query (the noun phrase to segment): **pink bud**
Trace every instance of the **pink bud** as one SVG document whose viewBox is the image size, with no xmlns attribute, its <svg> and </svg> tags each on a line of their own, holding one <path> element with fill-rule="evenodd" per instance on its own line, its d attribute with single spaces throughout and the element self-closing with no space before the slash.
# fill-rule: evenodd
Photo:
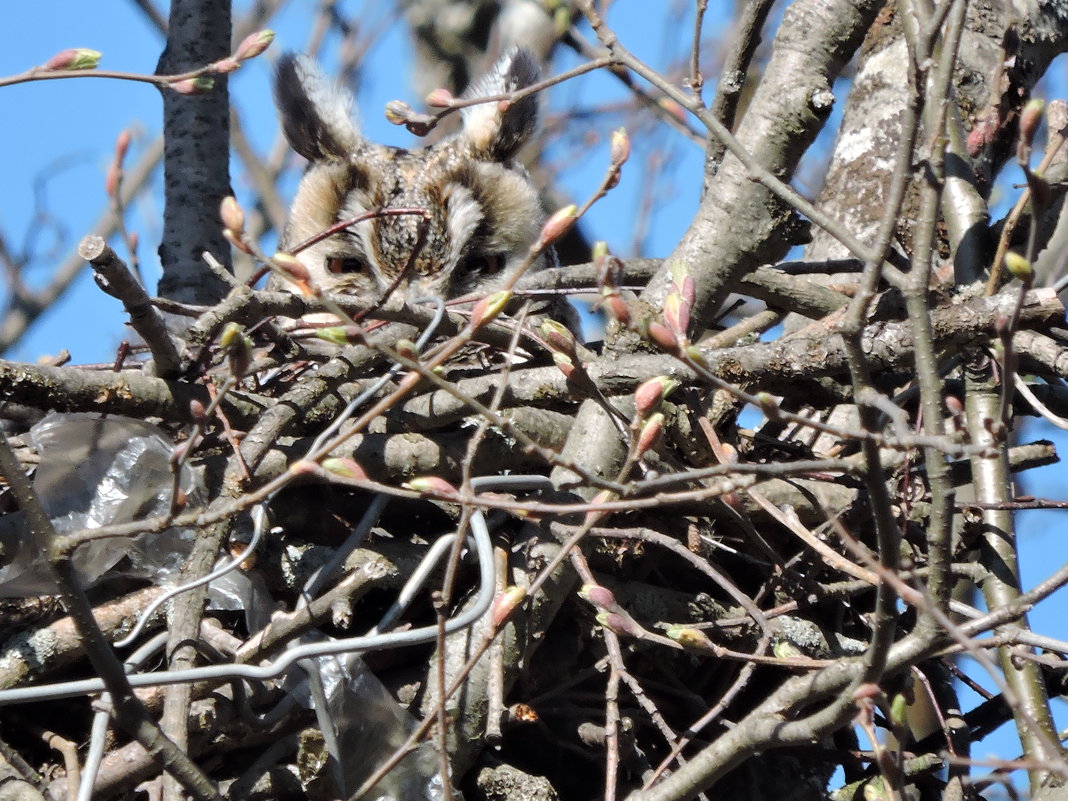
<svg viewBox="0 0 1068 801">
<path fill-rule="evenodd" d="M 125 158 L 132 138 L 131 133 L 129 129 L 125 129 L 116 137 L 115 150 L 115 161 L 121 164 Z"/>
<path fill-rule="evenodd" d="M 658 412 L 650 417 L 643 427 L 635 444 L 635 452 L 637 456 L 643 455 L 655 445 L 662 431 L 665 418 L 664 413 Z"/>
<path fill-rule="evenodd" d="M 203 95 L 213 90 L 214 86 L 214 80 L 211 76 L 205 75 L 194 78 L 183 79 L 179 81 L 169 82 L 167 85 L 170 89 L 181 95 L 192 96 Z"/>
<path fill-rule="evenodd" d="M 271 258 L 271 262 L 289 278 L 295 281 L 302 282 L 306 282 L 310 280 L 310 273 L 303 263 L 298 260 L 295 256 L 284 251 L 278 251 Z"/>
<path fill-rule="evenodd" d="M 452 106 L 455 101 L 453 94 L 444 88 L 436 88 L 428 94 L 425 100 L 426 104 L 431 107 L 442 108 L 447 108 Z"/>
<path fill-rule="evenodd" d="M 504 290 L 493 293 L 479 300 L 473 308 L 470 321 L 471 329 L 477 329 L 489 323 L 501 313 L 511 298 L 511 292 Z"/>
<path fill-rule="evenodd" d="M 97 67 L 102 56 L 100 52 L 86 48 L 73 48 L 64 50 L 54 55 L 43 65 L 44 69 L 59 71 L 70 71 L 92 69 Z"/>
<path fill-rule="evenodd" d="M 494 628 L 498 628 L 525 599 L 527 595 L 526 589 L 520 586 L 512 585 L 507 588 L 496 596 L 492 604 L 490 612 L 491 620 Z"/>
<path fill-rule="evenodd" d="M 685 122 L 687 116 L 686 112 L 680 104 L 675 101 L 665 97 L 660 97 L 657 102 L 660 107 L 680 122 Z"/>
<path fill-rule="evenodd" d="M 361 466 L 354 460 L 350 458 L 338 457 L 331 457 L 322 460 L 322 466 L 326 471 L 344 478 L 364 481 L 368 479 L 367 475 Z"/>
<path fill-rule="evenodd" d="M 105 192 L 108 196 L 113 198 L 117 196 L 118 192 L 121 171 L 117 163 L 113 162 L 107 166 L 105 181 Z"/>
<path fill-rule="evenodd" d="M 225 196 L 220 204 L 220 217 L 225 227 L 236 233 L 243 232 L 245 225 L 245 217 L 242 208 L 233 196 Z"/>
<path fill-rule="evenodd" d="M 274 40 L 275 34 L 273 30 L 268 29 L 264 29 L 252 33 L 245 37 L 236 50 L 234 57 L 239 61 L 243 61 L 256 57 L 265 51 Z"/>
<path fill-rule="evenodd" d="M 636 418 L 643 419 L 659 404 L 661 400 L 671 394 L 679 385 L 678 381 L 667 376 L 657 376 L 642 383 L 634 392 Z"/>
<path fill-rule="evenodd" d="M 618 603 L 612 591 L 602 585 L 592 584 L 585 584 L 580 589 L 578 593 L 581 598 L 592 605 L 604 610 L 613 610 L 618 608 Z"/>
<path fill-rule="evenodd" d="M 388 122 L 395 125 L 400 125 L 405 124 L 414 113 L 410 105 L 403 101 L 397 100 L 387 102 L 385 109 L 385 116 Z"/>
<path fill-rule="evenodd" d="M 621 166 L 628 160 L 631 149 L 629 138 L 624 128 L 620 128 L 612 132 L 610 148 L 610 161 L 613 166 Z"/>
<path fill-rule="evenodd" d="M 539 249 L 544 247 L 560 238 L 574 223 L 577 218 L 577 206 L 572 204 L 558 210 L 547 220 L 542 229 L 535 247 Z"/>
<path fill-rule="evenodd" d="M 615 612 L 601 611 L 596 616 L 597 622 L 605 628 L 618 635 L 636 638 L 642 638 L 644 633 L 640 626 L 625 612 Z"/>
<path fill-rule="evenodd" d="M 425 494 L 449 497 L 457 494 L 456 488 L 445 480 L 435 476 L 426 476 L 416 478 L 402 484 L 402 486 L 417 492 Z"/>
<path fill-rule="evenodd" d="M 674 331 L 660 323 L 655 321 L 650 321 L 647 326 L 646 332 L 649 339 L 666 351 L 673 352 L 678 350 L 680 343 L 679 338 Z"/>
</svg>

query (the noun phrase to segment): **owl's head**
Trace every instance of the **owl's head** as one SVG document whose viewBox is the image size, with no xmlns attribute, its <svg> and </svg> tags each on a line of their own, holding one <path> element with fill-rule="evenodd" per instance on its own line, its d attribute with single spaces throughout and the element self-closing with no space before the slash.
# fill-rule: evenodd
<svg viewBox="0 0 1068 801">
<path fill-rule="evenodd" d="M 536 127 L 537 99 L 532 95 L 510 104 L 490 102 L 464 108 L 462 131 L 429 147 L 412 150 L 378 145 L 365 140 L 352 117 L 353 96 L 323 75 L 313 60 L 289 53 L 280 59 L 275 77 L 275 96 L 287 141 L 310 162 L 294 199 L 281 247 L 291 248 L 341 221 L 380 209 L 414 208 L 423 213 L 375 217 L 353 225 L 296 254 L 318 285 L 327 290 L 374 296 L 388 289 L 411 262 L 405 281 L 409 296 L 431 295 L 451 297 L 502 282 L 512 266 L 524 259 L 544 220 L 543 208 L 526 171 L 512 159 Z M 539 79 L 535 57 L 524 49 L 510 51 L 466 92 L 471 97 L 498 95 L 527 87 Z"/>
</svg>

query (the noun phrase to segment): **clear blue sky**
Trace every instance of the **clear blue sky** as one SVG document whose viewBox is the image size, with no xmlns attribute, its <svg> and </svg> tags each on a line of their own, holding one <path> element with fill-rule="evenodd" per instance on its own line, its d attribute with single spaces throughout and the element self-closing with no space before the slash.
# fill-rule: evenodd
<svg viewBox="0 0 1068 801">
<path fill-rule="evenodd" d="M 0 187 L 0 230 L 9 249 L 17 253 L 30 245 L 35 256 L 24 279 L 33 284 L 46 281 L 51 270 L 90 229 L 105 200 L 103 181 L 116 136 L 126 127 L 139 131 L 128 163 L 133 163 L 144 145 L 160 131 L 160 102 L 156 89 L 145 84 L 79 79 L 21 85 L 0 90 Z M 6 3 L 0 32 L 0 74 L 16 74 L 67 47 L 89 47 L 103 52 L 102 68 L 152 73 L 163 41 L 132 3 L 121 0 L 36 0 L 26 3 Z M 124 336 L 120 305 L 98 291 L 85 272 L 74 291 L 44 317 L 10 356 L 27 361 L 68 348 L 76 362 L 110 361 L 116 342 Z M 394 25 L 371 54 L 359 95 L 360 116 L 369 135 L 381 141 L 404 145 L 410 137 L 382 120 L 381 109 L 389 99 L 402 98 L 421 106 L 408 87 L 407 42 L 403 30 Z M 674 135 L 665 169 L 673 179 L 657 196 L 644 250 L 647 255 L 667 254 L 683 231 L 696 205 L 702 159 L 701 149 Z M 690 27 L 664 12 L 651 13 L 649 0 L 616 0 L 612 17 L 625 44 L 654 65 L 662 65 L 686 52 Z M 1024 581 L 1033 584 L 1068 559 L 1064 511 L 1021 515 Z M 267 61 L 261 58 L 232 77 L 232 92 L 256 147 L 265 154 L 278 133 L 268 86 Z M 607 239 L 617 253 L 632 255 L 642 187 L 635 184 L 633 170 L 626 172 L 620 188 L 591 213 L 588 229 L 595 237 Z M 585 153 L 570 143 L 551 150 L 565 184 L 579 201 L 599 180 L 605 161 L 604 148 Z M 153 289 L 158 269 L 155 265 L 162 203 L 158 191 L 128 211 L 128 226 L 141 234 L 140 254 Z M 552 108 L 588 107 L 611 97 L 623 98 L 611 78 L 594 76 L 552 90 Z M 278 30 L 277 49 L 299 49 L 305 41 L 317 1 L 293 0 L 272 26 Z M 1058 602 L 1041 606 L 1032 616 L 1037 631 L 1064 635 L 1065 592 Z M 1038 495 L 1065 497 L 1063 471 L 1055 468 L 1037 471 L 1024 489 Z M 1016 755 L 1011 733 L 978 745 L 974 754 Z M 707 30 L 713 31 L 729 8 L 711 3 Z M 1062 435 L 1035 424 L 1029 434 L 1059 438 L 1062 452 L 1068 445 Z M 231 178 L 239 197 L 249 197 L 242 173 L 235 167 Z M 647 159 L 653 151 L 635 136 L 634 160 Z M 664 8 L 691 8 L 692 3 L 663 3 Z M 1057 703 L 1062 727 L 1066 724 L 1065 706 Z M 378 16 L 387 3 L 368 3 Z M 349 11 L 361 4 L 341 3 Z M 985 682 L 977 669 L 971 674 Z"/>
</svg>

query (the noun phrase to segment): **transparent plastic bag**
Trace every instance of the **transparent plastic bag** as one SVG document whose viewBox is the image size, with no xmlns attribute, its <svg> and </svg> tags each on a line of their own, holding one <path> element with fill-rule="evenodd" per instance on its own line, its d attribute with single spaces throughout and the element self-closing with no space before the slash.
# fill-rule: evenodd
<svg viewBox="0 0 1068 801">
<path fill-rule="evenodd" d="M 331 727 L 333 734 L 330 751 L 340 768 L 343 797 L 351 794 L 403 744 L 416 725 L 415 720 L 395 701 L 386 688 L 356 654 L 318 657 L 315 661 L 327 701 L 328 715 L 316 710 L 321 728 Z M 439 763 L 432 743 L 424 743 L 406 757 L 366 795 L 370 801 L 439 801 L 445 797 L 439 773 Z M 463 798 L 454 790 L 454 798 Z"/>
<path fill-rule="evenodd" d="M 173 445 L 159 428 L 140 420 L 117 416 L 103 418 L 90 414 L 50 414 L 30 429 L 30 437 L 40 456 L 33 487 L 57 531 L 63 533 L 161 515 L 169 509 L 175 484 L 170 462 Z M 159 578 L 177 572 L 192 547 L 193 533 L 190 529 L 171 529 L 164 532 L 94 541 L 78 547 L 72 559 L 86 586 L 93 584 L 126 557 L 121 575 L 142 578 Z M 12 549 L 12 557 L 0 571 L 0 598 L 52 593 L 52 579 L 35 554 L 32 545 L 24 535 Z M 202 483 L 196 470 L 183 466 L 177 485 L 190 501 L 198 502 Z"/>
</svg>

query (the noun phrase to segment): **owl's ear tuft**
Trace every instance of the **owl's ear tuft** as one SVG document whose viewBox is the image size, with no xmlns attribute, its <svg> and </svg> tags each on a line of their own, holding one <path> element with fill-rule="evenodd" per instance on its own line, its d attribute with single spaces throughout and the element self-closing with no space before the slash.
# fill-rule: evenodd
<svg viewBox="0 0 1068 801">
<path fill-rule="evenodd" d="M 354 101 L 351 93 L 324 75 L 313 60 L 303 55 L 286 53 L 279 60 L 276 68 L 274 84 L 274 96 L 286 139 L 295 151 L 310 161 L 329 159 L 346 160 L 362 141 L 359 131 L 352 117 Z"/>
<path fill-rule="evenodd" d="M 510 103 L 492 101 L 468 107 L 463 110 L 464 127 L 461 136 L 473 153 L 498 161 L 508 161 L 527 141 L 537 126 L 538 98 L 532 94 Z M 532 52 L 524 48 L 515 48 L 504 55 L 489 72 L 473 83 L 464 94 L 464 98 L 475 98 L 506 94 L 529 87 L 538 81 L 540 76 L 537 59 Z"/>
</svg>

